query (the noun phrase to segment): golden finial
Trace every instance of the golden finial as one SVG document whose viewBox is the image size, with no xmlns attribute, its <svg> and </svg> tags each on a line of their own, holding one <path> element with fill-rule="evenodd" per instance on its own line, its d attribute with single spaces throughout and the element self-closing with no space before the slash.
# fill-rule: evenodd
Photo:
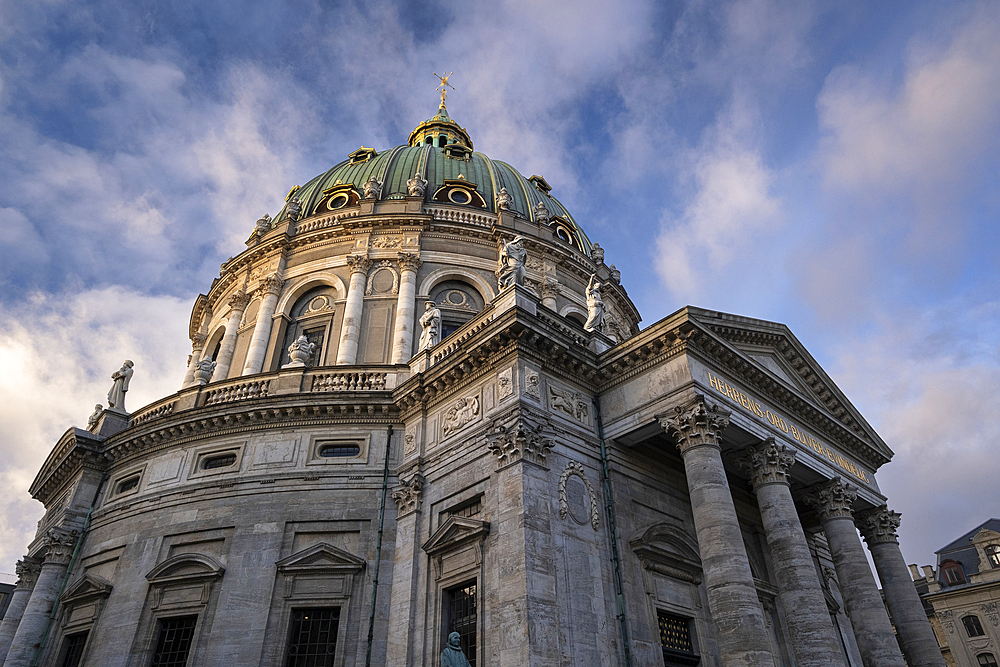
<svg viewBox="0 0 1000 667">
<path fill-rule="evenodd" d="M 448 81 L 449 77 L 455 73 L 453 71 L 447 75 L 443 76 L 433 73 L 440 81 L 440 85 L 435 89 L 441 91 L 441 101 L 440 106 L 445 108 L 445 102 L 447 93 L 446 91 L 448 87 L 455 89 Z"/>
</svg>

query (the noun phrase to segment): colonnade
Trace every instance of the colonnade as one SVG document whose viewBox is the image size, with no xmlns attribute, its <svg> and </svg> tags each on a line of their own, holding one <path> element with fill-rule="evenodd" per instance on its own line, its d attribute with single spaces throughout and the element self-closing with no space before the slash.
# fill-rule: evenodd
<svg viewBox="0 0 1000 667">
<path fill-rule="evenodd" d="M 774 662 L 762 609 L 754 584 L 721 454 L 721 434 L 729 422 L 729 412 L 707 404 L 701 396 L 691 403 L 659 417 L 660 424 L 674 438 L 683 459 L 708 600 L 722 664 L 728 667 L 772 666 Z M 865 667 L 906 667 L 900 647 L 904 650 L 910 667 L 944 667 L 944 662 L 894 536 L 900 516 L 883 506 L 858 516 L 859 525 L 873 556 L 896 627 L 894 632 L 856 530 L 853 506 L 858 491 L 838 477 L 819 485 L 803 498 L 819 514 L 834 562 L 839 585 Z M 846 665 L 791 493 L 789 472 L 796 453 L 770 438 L 748 449 L 740 464 L 749 473 L 771 555 L 780 598 L 785 611 L 789 641 L 797 666 Z"/>
</svg>

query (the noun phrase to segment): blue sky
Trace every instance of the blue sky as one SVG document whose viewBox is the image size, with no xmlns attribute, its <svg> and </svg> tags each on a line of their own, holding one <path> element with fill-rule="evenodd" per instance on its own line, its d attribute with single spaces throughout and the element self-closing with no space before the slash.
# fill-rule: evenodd
<svg viewBox="0 0 1000 667">
<path fill-rule="evenodd" d="M 187 321 L 194 297 L 208 288 L 225 258 L 238 253 L 258 217 L 277 213 L 288 189 L 331 167 L 360 145 L 390 148 L 437 108 L 433 72 L 455 71 L 448 110 L 470 133 L 477 149 L 546 179 L 595 242 L 601 242 L 648 325 L 687 303 L 786 323 L 898 454 L 878 475 L 891 507 L 904 514 L 900 540 L 907 562 L 931 563 L 936 549 L 997 512 L 996 489 L 1000 468 L 1000 296 L 1000 187 L 1000 4 L 993 2 L 858 3 L 762 0 L 719 2 L 331 2 L 19 2 L 0 3 L 0 482 L 8 491 L 0 502 L 0 572 L 11 573 L 42 512 L 24 491 L 57 438 L 70 425 L 82 426 L 125 357 L 136 361 L 128 405 L 133 409 L 178 389 L 188 352 Z"/>
</svg>

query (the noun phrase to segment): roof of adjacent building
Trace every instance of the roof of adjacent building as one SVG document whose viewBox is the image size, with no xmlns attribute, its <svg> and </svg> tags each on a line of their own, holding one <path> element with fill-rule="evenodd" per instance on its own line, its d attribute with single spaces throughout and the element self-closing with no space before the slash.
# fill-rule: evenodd
<svg viewBox="0 0 1000 667">
<path fill-rule="evenodd" d="M 938 565 L 947 560 L 952 560 L 960 563 L 966 576 L 979 572 L 980 561 L 978 552 L 972 541 L 981 530 L 989 530 L 1000 532 L 1000 518 L 991 518 L 977 526 L 960 537 L 935 552 L 938 557 Z"/>
</svg>

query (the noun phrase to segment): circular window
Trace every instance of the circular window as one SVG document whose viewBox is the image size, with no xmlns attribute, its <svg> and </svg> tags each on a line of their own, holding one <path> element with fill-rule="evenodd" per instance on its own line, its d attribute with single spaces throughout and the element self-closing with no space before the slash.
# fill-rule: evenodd
<svg viewBox="0 0 1000 667">
<path fill-rule="evenodd" d="M 201 466 L 203 470 L 217 469 L 232 466 L 236 461 L 236 453 L 228 453 L 220 455 L 208 457 L 203 460 Z"/>
<path fill-rule="evenodd" d="M 468 191 L 458 188 L 448 191 L 448 196 L 451 201 L 458 204 L 466 204 L 471 201 L 471 197 Z"/>
<path fill-rule="evenodd" d="M 320 457 L 350 457 L 360 455 L 360 445 L 355 445 L 331 444 L 329 445 L 322 445 L 319 449 L 318 453 Z"/>
<path fill-rule="evenodd" d="M 327 203 L 327 208 L 331 210 L 342 208 L 348 204 L 349 200 L 349 196 L 345 193 L 339 193 L 330 198 Z"/>
<path fill-rule="evenodd" d="M 319 311 L 327 308 L 329 304 L 328 299 L 325 295 L 321 295 L 316 297 L 309 302 L 307 309 L 307 311 Z"/>
</svg>

